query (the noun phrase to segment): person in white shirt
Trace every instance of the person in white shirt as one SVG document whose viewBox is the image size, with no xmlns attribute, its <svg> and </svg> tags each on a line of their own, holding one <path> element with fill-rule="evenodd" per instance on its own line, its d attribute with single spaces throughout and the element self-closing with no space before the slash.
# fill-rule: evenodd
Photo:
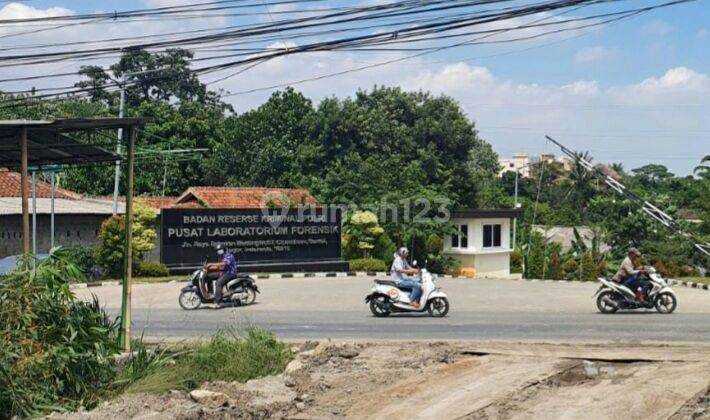
<svg viewBox="0 0 710 420">
<path fill-rule="evenodd" d="M 394 259 L 391 268 L 391 274 L 392 280 L 396 282 L 399 289 L 411 292 L 410 299 L 412 305 L 416 307 L 419 306 L 422 293 L 422 288 L 419 281 L 415 277 L 411 277 L 419 274 L 419 270 L 410 266 L 410 264 L 406 261 L 409 254 L 407 247 L 401 247 L 394 255 Z"/>
</svg>

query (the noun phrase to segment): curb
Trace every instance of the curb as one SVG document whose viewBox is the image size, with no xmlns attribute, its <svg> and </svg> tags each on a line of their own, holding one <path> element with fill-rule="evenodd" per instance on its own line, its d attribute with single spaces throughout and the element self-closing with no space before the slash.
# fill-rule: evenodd
<svg viewBox="0 0 710 420">
<path fill-rule="evenodd" d="M 389 272 L 368 272 L 359 271 L 355 272 L 308 272 L 286 273 L 257 273 L 253 274 L 257 280 L 272 279 L 297 278 L 307 278 L 320 277 L 333 278 L 356 277 L 385 277 L 389 276 Z M 82 283 L 74 283 L 69 285 L 70 289 L 82 289 L 106 286 L 119 286 L 123 282 L 114 280 L 115 281 L 102 281 Z M 468 278 L 473 279 L 474 277 L 455 276 L 448 274 L 438 275 L 438 278 Z"/>
<path fill-rule="evenodd" d="M 710 290 L 710 285 L 702 283 L 692 282 L 687 282 L 671 279 L 669 279 L 669 284 L 672 285 L 677 285 L 692 288 L 704 290 Z"/>
</svg>

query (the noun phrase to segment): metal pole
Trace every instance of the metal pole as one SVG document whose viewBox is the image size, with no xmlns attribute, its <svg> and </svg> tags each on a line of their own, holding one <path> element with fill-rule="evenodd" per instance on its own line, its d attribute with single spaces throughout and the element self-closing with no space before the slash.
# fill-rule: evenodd
<svg viewBox="0 0 710 420">
<path fill-rule="evenodd" d="M 116 161 L 115 166 L 114 192 L 113 199 L 113 216 L 117 215 L 118 211 L 118 203 L 120 180 L 120 176 L 121 168 L 120 161 Z M 123 118 L 124 114 L 125 96 L 125 84 L 123 79 L 121 85 L 120 97 L 119 114 L 119 118 Z M 116 149 L 116 154 L 120 156 L 121 152 L 121 142 L 123 133 L 123 129 L 119 127 L 118 132 L 118 137 Z"/>
<path fill-rule="evenodd" d="M 29 196 L 28 185 L 28 150 L 27 127 L 23 126 L 21 130 L 21 136 L 20 140 L 21 146 L 21 197 L 22 214 L 23 236 L 23 252 L 24 268 L 29 270 L 30 245 L 29 238 L 30 232 L 29 211 L 28 194 Z"/>
<path fill-rule="evenodd" d="M 37 252 L 37 244 L 36 240 L 37 234 L 37 212 L 36 189 L 36 171 L 33 171 L 32 174 L 32 253 L 36 258 Z M 34 269 L 35 264 L 35 260 L 33 259 L 32 265 Z"/>
<path fill-rule="evenodd" d="M 55 200 L 56 178 L 56 172 L 52 171 L 51 174 L 51 199 L 50 204 L 51 208 L 50 213 L 50 250 L 54 248 L 55 236 Z"/>
<path fill-rule="evenodd" d="M 131 352 L 131 298 L 132 264 L 132 223 L 133 209 L 132 205 L 133 197 L 134 169 L 134 149 L 137 130 L 135 126 L 131 126 L 128 133 L 127 156 L 126 166 L 127 174 L 127 183 L 125 205 L 125 232 L 123 285 L 122 302 L 121 329 L 124 352 Z"/>
<path fill-rule="evenodd" d="M 517 209 L 518 207 L 518 180 L 519 170 L 520 169 L 516 168 L 515 175 L 515 179 L 514 202 L 514 208 Z M 516 248 L 517 222 L 517 215 L 513 220 L 513 244 L 512 249 L 515 250 Z"/>
</svg>

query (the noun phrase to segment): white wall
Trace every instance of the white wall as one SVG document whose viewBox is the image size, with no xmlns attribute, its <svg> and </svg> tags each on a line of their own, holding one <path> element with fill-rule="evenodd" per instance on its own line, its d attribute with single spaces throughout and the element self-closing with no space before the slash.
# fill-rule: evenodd
<svg viewBox="0 0 710 420">
<path fill-rule="evenodd" d="M 469 268 L 475 269 L 477 276 L 510 276 L 510 271 L 509 267 L 510 241 L 511 220 L 507 218 L 452 218 L 451 222 L 456 225 L 464 224 L 468 226 L 468 240 L 467 247 L 451 248 L 451 236 L 444 237 L 444 252 L 460 260 L 462 269 Z M 483 248 L 483 226 L 489 224 L 501 224 L 501 246 Z"/>
</svg>

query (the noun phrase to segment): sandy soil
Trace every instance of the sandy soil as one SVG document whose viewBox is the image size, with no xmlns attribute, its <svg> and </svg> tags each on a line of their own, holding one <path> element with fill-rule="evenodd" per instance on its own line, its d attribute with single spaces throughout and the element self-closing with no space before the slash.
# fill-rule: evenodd
<svg viewBox="0 0 710 420">
<path fill-rule="evenodd" d="M 298 419 L 364 418 L 371 419 L 415 419 L 419 418 L 458 419 L 710 419 L 710 347 L 600 345 L 595 346 L 508 344 L 475 345 L 463 343 L 366 343 L 306 342 L 293 346 L 294 358 L 284 374 L 243 383 L 204 383 L 199 392 L 187 393 L 173 391 L 164 395 L 127 395 L 106 403 L 92 411 L 51 416 L 57 418 L 96 419 L 257 419 L 261 418 Z"/>
</svg>

